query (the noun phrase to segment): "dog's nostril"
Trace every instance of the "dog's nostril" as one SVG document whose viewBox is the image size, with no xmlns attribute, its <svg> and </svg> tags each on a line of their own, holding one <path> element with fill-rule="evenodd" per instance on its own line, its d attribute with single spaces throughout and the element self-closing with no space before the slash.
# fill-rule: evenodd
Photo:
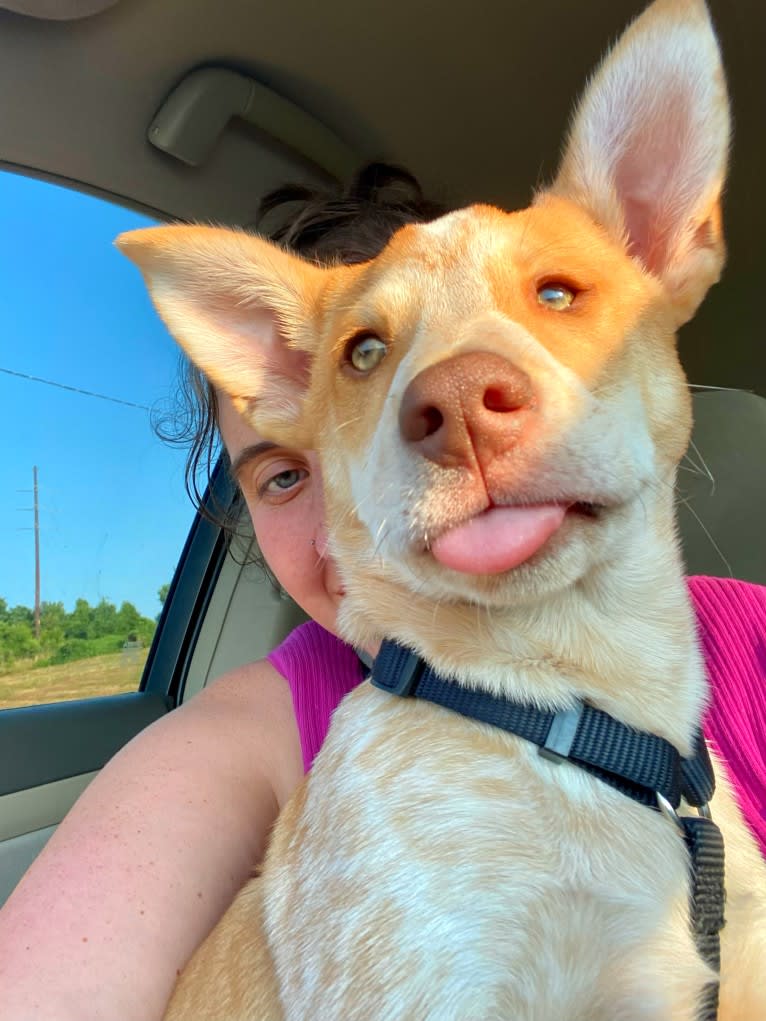
<svg viewBox="0 0 766 1021">
<path fill-rule="evenodd" d="M 512 381 L 518 385 L 504 385 L 500 384 L 487 387 L 483 394 L 482 401 L 485 408 L 491 412 L 502 413 L 517 411 L 528 403 L 530 398 L 529 387 L 525 385 L 524 377 L 519 376 L 519 380 Z"/>
<path fill-rule="evenodd" d="M 399 419 L 402 437 L 409 443 L 421 443 L 439 431 L 444 424 L 444 417 L 436 404 L 426 400 L 420 400 L 416 390 L 409 390 L 402 402 L 399 412 Z"/>
<path fill-rule="evenodd" d="M 485 392 L 483 398 L 483 403 L 485 408 L 490 411 L 497 412 L 501 412 L 511 410 L 508 406 L 508 402 L 503 392 L 500 388 L 488 388 Z"/>
<path fill-rule="evenodd" d="M 438 431 L 443 424 L 444 420 L 442 413 L 435 406 L 431 406 L 424 409 L 422 413 L 422 418 L 425 429 L 423 434 L 423 438 L 432 435 Z"/>
</svg>

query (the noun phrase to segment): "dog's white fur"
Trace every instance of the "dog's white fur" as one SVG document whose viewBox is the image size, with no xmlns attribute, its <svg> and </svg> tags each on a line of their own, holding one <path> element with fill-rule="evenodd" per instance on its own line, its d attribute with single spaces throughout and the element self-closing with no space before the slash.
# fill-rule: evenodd
<svg viewBox="0 0 766 1021">
<path fill-rule="evenodd" d="M 353 642 L 395 636 L 458 681 L 553 707 L 584 697 L 631 725 L 663 735 L 687 755 L 706 700 L 705 677 L 675 535 L 672 487 L 691 427 L 688 396 L 674 347 L 674 331 L 692 315 L 724 263 L 719 206 L 728 150 L 728 106 L 718 47 L 702 0 L 658 0 L 631 26 L 598 71 L 578 110 L 558 178 L 530 209 L 510 215 L 478 206 L 399 233 L 369 265 L 320 269 L 253 237 L 207 228 L 161 228 L 123 237 L 121 247 L 140 264 L 162 315 L 191 356 L 262 434 L 287 446 L 316 446 L 321 455 L 332 544 L 347 586 L 339 628 Z M 182 977 L 167 1018 L 497 1021 L 694 1021 L 699 991 L 712 977 L 696 952 L 688 921 L 688 860 L 679 830 L 664 816 L 641 807 L 575 768 L 551 764 L 525 742 L 428 704 L 397 700 L 363 684 L 341 704 L 313 770 L 278 821 L 261 878 L 248 885 Z M 501 456 L 489 457 L 474 436 L 459 463 L 446 466 L 424 456 L 399 427 L 402 403 L 414 379 L 467 353 L 500 356 L 529 378 L 535 395 L 518 438 Z M 721 775 L 713 812 L 726 837 L 728 907 L 722 949 L 721 1021 L 766 1019 L 766 869 Z M 598 504 L 596 518 L 573 513 L 533 558 L 502 574 L 472 575 L 445 568 L 429 551 L 440 535 L 487 505 Z M 377 368 L 361 377 L 350 372 L 342 354 L 361 330 L 385 339 L 388 354 Z M 542 282 L 564 279 L 581 293 L 566 314 L 541 308 L 535 297 Z"/>
</svg>

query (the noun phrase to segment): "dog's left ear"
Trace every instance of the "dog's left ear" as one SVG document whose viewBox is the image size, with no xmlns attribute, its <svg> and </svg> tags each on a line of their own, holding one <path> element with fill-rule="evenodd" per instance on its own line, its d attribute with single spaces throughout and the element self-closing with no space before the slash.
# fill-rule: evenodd
<svg viewBox="0 0 766 1021">
<path fill-rule="evenodd" d="M 578 107 L 558 177 L 551 190 L 582 205 L 616 239 L 626 244 L 630 255 L 663 281 L 680 325 L 692 316 L 711 285 L 718 280 L 725 259 L 720 203 L 727 162 L 730 128 L 729 105 L 719 49 L 704 0 L 656 0 L 627 30 L 598 70 Z"/>
<path fill-rule="evenodd" d="M 229 396 L 238 412 L 265 437 L 290 446 L 307 447 L 312 444 L 311 426 L 303 421 L 303 410 L 316 338 L 312 320 L 327 271 L 288 253 L 268 241 L 246 233 L 204 226 L 167 226 L 128 232 L 117 239 L 118 248 L 140 267 L 154 303 L 171 333 L 210 381 Z"/>
</svg>

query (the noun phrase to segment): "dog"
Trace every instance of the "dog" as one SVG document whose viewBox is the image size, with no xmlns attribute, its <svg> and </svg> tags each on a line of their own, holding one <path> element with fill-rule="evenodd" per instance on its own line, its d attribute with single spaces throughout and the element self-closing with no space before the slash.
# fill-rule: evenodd
<svg viewBox="0 0 766 1021">
<path fill-rule="evenodd" d="M 526 209 L 511 213 L 476 205 L 397 232 L 380 256 L 362 265 L 318 267 L 255 236 L 200 225 L 153 228 L 121 236 L 119 247 L 141 268 L 160 314 L 188 354 L 260 434 L 290 448 L 317 448 L 321 459 L 330 539 L 346 587 L 338 624 L 343 637 L 362 648 L 385 636 L 399 641 L 458 684 L 559 711 L 584 700 L 639 730 L 659 735 L 688 757 L 706 700 L 705 673 L 683 575 L 674 520 L 674 477 L 690 436 L 690 400 L 674 337 L 719 277 L 725 258 L 720 206 L 729 146 L 728 102 L 719 49 L 703 0 L 656 0 L 628 29 L 599 67 L 575 113 L 558 174 Z M 551 762 L 525 740 L 427 702 L 394 697 L 365 682 L 341 703 L 313 769 L 278 819 L 261 874 L 247 885 L 181 975 L 167 1019 L 447 1021 L 695 1021 L 704 988 L 717 977 L 697 951 L 690 928 L 688 855 L 677 825 L 573 766 Z M 766 870 L 719 767 L 712 813 L 725 836 L 727 908 L 721 947 L 720 1020 L 766 1019 Z"/>
</svg>

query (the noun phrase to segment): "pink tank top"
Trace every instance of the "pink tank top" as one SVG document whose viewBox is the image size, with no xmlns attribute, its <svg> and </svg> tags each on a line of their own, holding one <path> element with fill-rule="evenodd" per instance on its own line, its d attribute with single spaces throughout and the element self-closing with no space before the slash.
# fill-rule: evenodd
<svg viewBox="0 0 766 1021">
<path fill-rule="evenodd" d="M 711 704 L 704 722 L 705 736 L 724 761 L 743 813 L 766 857 L 766 587 L 727 579 L 696 577 L 689 580 L 689 588 L 695 608 L 711 687 Z M 364 674 L 355 650 L 312 621 L 297 628 L 268 658 L 290 686 L 301 741 L 304 769 L 308 771 L 325 738 L 333 712 L 343 697 L 360 683 Z"/>
</svg>

